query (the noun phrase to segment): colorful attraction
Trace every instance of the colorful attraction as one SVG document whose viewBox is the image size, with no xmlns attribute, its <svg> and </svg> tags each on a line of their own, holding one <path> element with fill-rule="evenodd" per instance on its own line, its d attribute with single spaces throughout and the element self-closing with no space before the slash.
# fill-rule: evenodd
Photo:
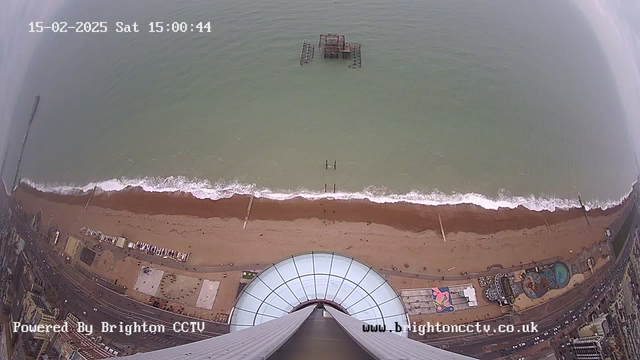
<svg viewBox="0 0 640 360">
<path fill-rule="evenodd" d="M 570 277 L 570 273 L 568 267 L 560 262 L 546 267 L 542 268 L 537 271 L 531 271 L 526 274 L 522 283 L 522 287 L 526 295 L 530 298 L 538 298 L 542 296 L 552 289 L 557 289 L 565 287 L 569 283 Z"/>
<path fill-rule="evenodd" d="M 453 312 L 454 308 L 452 303 L 450 294 L 449 287 L 441 287 L 439 288 L 432 288 L 432 294 L 437 313 Z"/>
<path fill-rule="evenodd" d="M 565 265 L 561 263 L 557 263 L 554 267 L 555 275 L 557 284 L 559 288 L 562 288 L 566 286 L 569 282 L 571 276 L 570 275 L 569 270 L 566 265 Z"/>
</svg>

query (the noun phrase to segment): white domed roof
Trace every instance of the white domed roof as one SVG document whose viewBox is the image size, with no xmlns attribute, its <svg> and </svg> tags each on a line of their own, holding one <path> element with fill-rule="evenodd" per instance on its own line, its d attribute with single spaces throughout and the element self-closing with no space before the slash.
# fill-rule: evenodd
<svg viewBox="0 0 640 360">
<path fill-rule="evenodd" d="M 230 331 L 233 332 L 278 318 L 300 308 L 305 304 L 322 301 L 330 304 L 356 318 L 370 324 L 386 325 L 388 329 L 395 329 L 396 322 L 404 327 L 409 321 L 402 302 L 399 296 L 387 281 L 372 268 L 352 258 L 332 253 L 319 253 L 315 252 L 291 257 L 274 264 L 263 271 L 247 285 L 239 297 L 230 319 Z M 398 334 L 407 337 L 408 333 L 404 331 Z"/>
</svg>

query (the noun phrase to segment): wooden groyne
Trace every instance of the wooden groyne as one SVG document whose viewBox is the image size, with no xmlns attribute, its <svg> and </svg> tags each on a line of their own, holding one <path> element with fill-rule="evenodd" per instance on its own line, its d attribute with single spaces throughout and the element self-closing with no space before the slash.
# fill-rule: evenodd
<svg viewBox="0 0 640 360">
<path fill-rule="evenodd" d="M 27 129 L 21 148 L 20 155 L 18 160 L 13 182 L 12 185 L 11 191 L 16 188 L 17 183 L 22 159 L 24 150 L 32 123 L 34 119 L 39 102 L 41 96 L 37 95 L 35 99 L 32 109 Z"/>
<path fill-rule="evenodd" d="M 588 214 L 586 208 L 583 203 L 580 194 L 578 194 L 578 200 L 581 208 L 583 212 L 584 217 L 588 226 L 589 230 L 591 230 L 590 224 L 588 218 Z"/>
</svg>

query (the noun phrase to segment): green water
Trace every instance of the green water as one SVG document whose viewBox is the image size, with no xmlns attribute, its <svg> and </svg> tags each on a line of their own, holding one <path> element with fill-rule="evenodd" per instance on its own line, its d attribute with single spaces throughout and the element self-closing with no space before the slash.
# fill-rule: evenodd
<svg viewBox="0 0 640 360">
<path fill-rule="evenodd" d="M 477 193 L 493 198 L 503 195 L 572 199 L 580 192 L 585 199 L 617 200 L 630 190 L 636 171 L 619 98 L 609 69 L 592 30 L 568 1 L 515 2 L 511 1 L 295 1 L 274 0 L 170 1 L 135 2 L 74 0 L 61 9 L 55 21 L 109 21 L 108 34 L 43 34 L 16 106 L 12 137 L 22 138 L 34 94 L 42 97 L 24 157 L 21 176 L 35 182 L 80 185 L 112 179 L 135 179 L 180 176 L 217 183 L 251 184 L 281 192 L 322 191 L 326 182 L 345 192 L 369 191 L 386 194 Z M 319 33 L 343 33 L 349 41 L 362 43 L 363 67 L 349 70 L 347 61 L 317 58 L 311 63 L 300 67 L 298 57 L 303 38 L 317 42 Z M 211 22 L 212 33 L 160 34 L 147 32 L 149 21 Z M 139 22 L 140 34 L 115 34 L 115 21 Z M 9 162 L 16 160 L 20 141 L 14 141 Z M 325 171 L 326 159 L 339 163 L 336 171 Z"/>
</svg>

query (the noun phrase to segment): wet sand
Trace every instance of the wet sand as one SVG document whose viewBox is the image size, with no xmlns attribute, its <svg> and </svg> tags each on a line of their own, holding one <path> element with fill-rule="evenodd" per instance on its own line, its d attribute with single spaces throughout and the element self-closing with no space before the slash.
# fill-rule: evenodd
<svg viewBox="0 0 640 360">
<path fill-rule="evenodd" d="M 533 228 L 539 226 L 552 225 L 583 217 L 583 211 L 579 209 L 548 211 L 532 211 L 522 207 L 513 209 L 503 208 L 496 210 L 489 210 L 472 204 L 432 206 L 403 203 L 378 204 L 365 200 L 308 200 L 303 198 L 281 201 L 259 198 L 255 198 L 251 207 L 250 220 L 266 220 L 289 221 L 300 219 L 315 219 L 354 223 L 373 223 L 411 232 L 419 232 L 429 230 L 440 231 L 438 215 L 440 215 L 446 233 L 469 232 L 480 234 L 492 234 L 500 231 Z M 198 199 L 187 193 L 163 193 L 147 192 L 137 187 L 118 192 L 97 194 L 91 198 L 90 206 L 127 211 L 137 214 L 158 215 L 182 215 L 202 218 L 245 219 L 249 202 L 249 196 L 240 195 L 218 200 Z M 80 195 L 63 195 L 38 191 L 22 184 L 17 194 L 29 194 L 54 203 L 85 206 L 90 196 L 90 192 Z M 597 209 L 589 211 L 589 217 L 607 216 L 618 212 L 623 205 L 606 210 Z"/>
</svg>

